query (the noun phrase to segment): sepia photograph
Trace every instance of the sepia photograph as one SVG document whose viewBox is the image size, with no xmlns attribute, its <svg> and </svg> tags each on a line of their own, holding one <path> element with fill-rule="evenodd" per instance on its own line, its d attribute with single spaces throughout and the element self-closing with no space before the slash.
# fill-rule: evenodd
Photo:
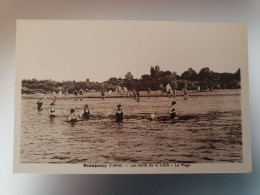
<svg viewBox="0 0 260 195">
<path fill-rule="evenodd" d="M 16 47 L 15 131 L 14 146 L 14 172 L 55 173 L 206 173 L 251 172 L 251 149 L 249 121 L 247 34 L 247 27 L 245 23 L 155 21 L 47 20 L 17 20 Z"/>
</svg>

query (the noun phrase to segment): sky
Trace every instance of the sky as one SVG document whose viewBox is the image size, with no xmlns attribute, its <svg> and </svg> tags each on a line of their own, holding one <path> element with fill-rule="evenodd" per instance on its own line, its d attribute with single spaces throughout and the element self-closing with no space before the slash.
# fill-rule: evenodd
<svg viewBox="0 0 260 195">
<path fill-rule="evenodd" d="M 17 20 L 16 49 L 16 77 L 20 79 L 51 79 L 59 81 L 68 80 L 84 81 L 87 80 L 101 82 L 107 80 L 112 77 L 124 77 L 126 73 L 130 71 L 135 78 L 139 78 L 144 74 L 149 74 L 151 66 L 159 65 L 162 71 L 168 70 L 177 72 L 179 75 L 190 67 L 198 72 L 202 68 L 207 67 L 216 72 L 235 72 L 238 68 L 247 67 L 247 37 L 246 24 L 242 23 L 222 23 L 158 21 L 117 21 L 93 20 L 89 21 L 79 20 Z"/>
</svg>

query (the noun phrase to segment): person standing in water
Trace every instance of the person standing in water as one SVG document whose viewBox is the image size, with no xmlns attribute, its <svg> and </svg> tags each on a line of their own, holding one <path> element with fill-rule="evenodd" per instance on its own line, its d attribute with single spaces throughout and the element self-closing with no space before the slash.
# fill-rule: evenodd
<svg viewBox="0 0 260 195">
<path fill-rule="evenodd" d="M 41 99 L 39 99 L 37 103 L 37 108 L 38 110 L 42 110 L 43 101 L 42 103 Z"/>
<path fill-rule="evenodd" d="M 56 115 L 56 111 L 54 107 L 54 103 L 52 103 L 50 104 L 49 113 L 50 118 L 51 117 L 55 117 Z"/>
<path fill-rule="evenodd" d="M 120 122 L 123 121 L 124 115 L 128 115 L 126 113 L 122 111 L 122 107 L 120 104 L 117 106 L 117 110 L 112 114 L 112 118 L 114 115 L 116 119 L 116 122 Z"/>
<path fill-rule="evenodd" d="M 93 116 L 90 111 L 87 104 L 86 104 L 84 109 L 81 115 L 80 114 L 80 118 L 89 119 L 91 115 L 92 116 Z"/>
<path fill-rule="evenodd" d="M 176 115 L 174 105 L 177 103 L 174 101 L 172 101 L 172 104 L 170 108 L 169 109 L 168 113 L 170 114 L 170 118 L 173 119 L 177 116 Z"/>
</svg>

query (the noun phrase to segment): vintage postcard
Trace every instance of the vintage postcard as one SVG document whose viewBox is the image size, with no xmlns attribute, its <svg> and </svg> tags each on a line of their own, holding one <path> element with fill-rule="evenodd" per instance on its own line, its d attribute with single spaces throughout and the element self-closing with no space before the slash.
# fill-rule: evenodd
<svg viewBox="0 0 260 195">
<path fill-rule="evenodd" d="M 130 174 L 165 173 L 251 173 L 251 149 L 249 115 L 248 52 L 247 45 L 247 25 L 243 23 L 154 21 L 57 20 L 17 20 L 16 52 L 15 120 L 14 147 L 14 173 L 63 173 L 86 174 Z"/>
</svg>

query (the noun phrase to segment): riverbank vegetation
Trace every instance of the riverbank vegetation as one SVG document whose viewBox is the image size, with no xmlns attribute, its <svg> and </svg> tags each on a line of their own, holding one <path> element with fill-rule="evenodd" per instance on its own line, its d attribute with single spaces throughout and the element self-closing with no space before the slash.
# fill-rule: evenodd
<svg viewBox="0 0 260 195">
<path fill-rule="evenodd" d="M 221 73 L 215 72 L 211 70 L 207 67 L 201 69 L 198 73 L 191 68 L 184 72 L 180 75 L 173 71 L 162 71 L 158 65 L 155 66 L 150 68 L 150 73 L 142 75 L 141 78 L 134 78 L 131 72 L 127 72 L 123 78 L 118 78 L 112 77 L 107 80 L 103 82 L 99 82 L 91 81 L 88 78 L 84 81 L 62 81 L 48 80 L 26 79 L 22 80 L 22 93 L 26 94 L 55 92 L 68 90 L 69 93 L 73 93 L 73 91 L 81 89 L 85 91 L 100 91 L 103 89 L 106 91 L 112 90 L 113 92 L 119 86 L 122 88 L 127 88 L 128 90 L 132 90 L 147 91 L 148 89 L 152 91 L 157 90 L 164 92 L 166 89 L 166 85 L 169 84 L 172 89 L 178 90 L 182 90 L 187 85 L 188 90 L 192 90 L 207 91 L 217 89 L 240 89 L 240 68 L 234 73 Z"/>
</svg>

